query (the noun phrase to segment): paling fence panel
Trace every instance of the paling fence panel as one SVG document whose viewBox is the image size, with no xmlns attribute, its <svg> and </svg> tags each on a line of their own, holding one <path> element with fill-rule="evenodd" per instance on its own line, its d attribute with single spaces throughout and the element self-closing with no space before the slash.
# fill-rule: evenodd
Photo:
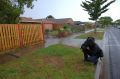
<svg viewBox="0 0 120 79">
<path fill-rule="evenodd" d="M 42 29 L 43 28 L 39 26 L 41 25 L 34 25 L 33 27 L 33 24 L 29 25 L 23 24 L 25 25 L 20 25 L 21 29 L 20 27 L 21 30 L 20 35 L 22 38 L 23 39 L 19 41 L 21 41 L 21 44 L 26 45 L 30 45 L 36 43 L 37 43 L 43 40 Z"/>
<path fill-rule="evenodd" d="M 4 50 L 15 48 L 20 46 L 19 43 L 19 34 L 18 36 L 19 33 L 17 29 L 19 29 L 15 26 L 17 25 L 11 24 L 0 24 L 0 49 L 1 51 Z"/>
<path fill-rule="evenodd" d="M 0 52 L 2 51 L 16 48 L 29 45 L 40 43 L 44 41 L 43 29 L 41 25 L 42 24 L 0 24 Z"/>
</svg>

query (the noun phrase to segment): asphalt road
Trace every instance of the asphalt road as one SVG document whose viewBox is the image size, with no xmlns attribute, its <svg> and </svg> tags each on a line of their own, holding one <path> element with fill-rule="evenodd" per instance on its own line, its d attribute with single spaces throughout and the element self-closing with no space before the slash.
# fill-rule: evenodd
<svg viewBox="0 0 120 79">
<path fill-rule="evenodd" d="M 105 33 L 105 39 L 106 41 L 104 45 L 105 45 L 105 49 L 106 53 L 105 51 L 105 56 L 107 60 L 107 67 L 106 67 L 108 70 L 108 76 L 110 76 L 106 78 L 109 79 L 120 79 L 120 29 L 118 29 L 113 27 L 108 29 L 107 29 Z"/>
</svg>

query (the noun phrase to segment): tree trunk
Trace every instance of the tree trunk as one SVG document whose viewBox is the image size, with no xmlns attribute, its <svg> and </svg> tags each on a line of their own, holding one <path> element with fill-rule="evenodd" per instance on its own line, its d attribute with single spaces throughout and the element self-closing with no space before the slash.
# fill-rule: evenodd
<svg viewBox="0 0 120 79">
<path fill-rule="evenodd" d="M 97 19 L 95 22 L 94 33 L 96 34 L 97 23 Z"/>
</svg>

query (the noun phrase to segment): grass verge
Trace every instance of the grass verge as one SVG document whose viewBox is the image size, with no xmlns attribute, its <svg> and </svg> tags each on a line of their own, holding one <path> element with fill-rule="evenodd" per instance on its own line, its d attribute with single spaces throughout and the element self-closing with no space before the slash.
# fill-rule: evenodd
<svg viewBox="0 0 120 79">
<path fill-rule="evenodd" d="M 38 49 L 35 53 L 25 56 L 13 61 L 3 64 L 0 65 L 0 79 L 94 79 L 94 68 L 92 64 L 91 63 L 87 63 L 83 62 L 83 55 L 80 49 L 79 48 L 75 48 L 63 45 L 58 44 L 56 45 L 50 46 L 46 48 L 44 48 Z"/>
<path fill-rule="evenodd" d="M 104 32 L 96 32 L 96 34 L 93 32 L 88 33 L 82 34 L 74 38 L 82 39 L 86 39 L 88 37 L 94 37 L 99 40 L 102 40 L 103 38 Z"/>
</svg>

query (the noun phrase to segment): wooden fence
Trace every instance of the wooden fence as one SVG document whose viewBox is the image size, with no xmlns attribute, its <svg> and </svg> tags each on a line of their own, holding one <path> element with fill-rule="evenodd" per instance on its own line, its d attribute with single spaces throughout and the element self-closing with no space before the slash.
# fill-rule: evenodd
<svg viewBox="0 0 120 79">
<path fill-rule="evenodd" d="M 6 50 L 12 49 L 20 47 L 34 44 L 39 43 L 44 41 L 43 28 L 41 24 L 0 24 L 0 52 Z"/>
</svg>

